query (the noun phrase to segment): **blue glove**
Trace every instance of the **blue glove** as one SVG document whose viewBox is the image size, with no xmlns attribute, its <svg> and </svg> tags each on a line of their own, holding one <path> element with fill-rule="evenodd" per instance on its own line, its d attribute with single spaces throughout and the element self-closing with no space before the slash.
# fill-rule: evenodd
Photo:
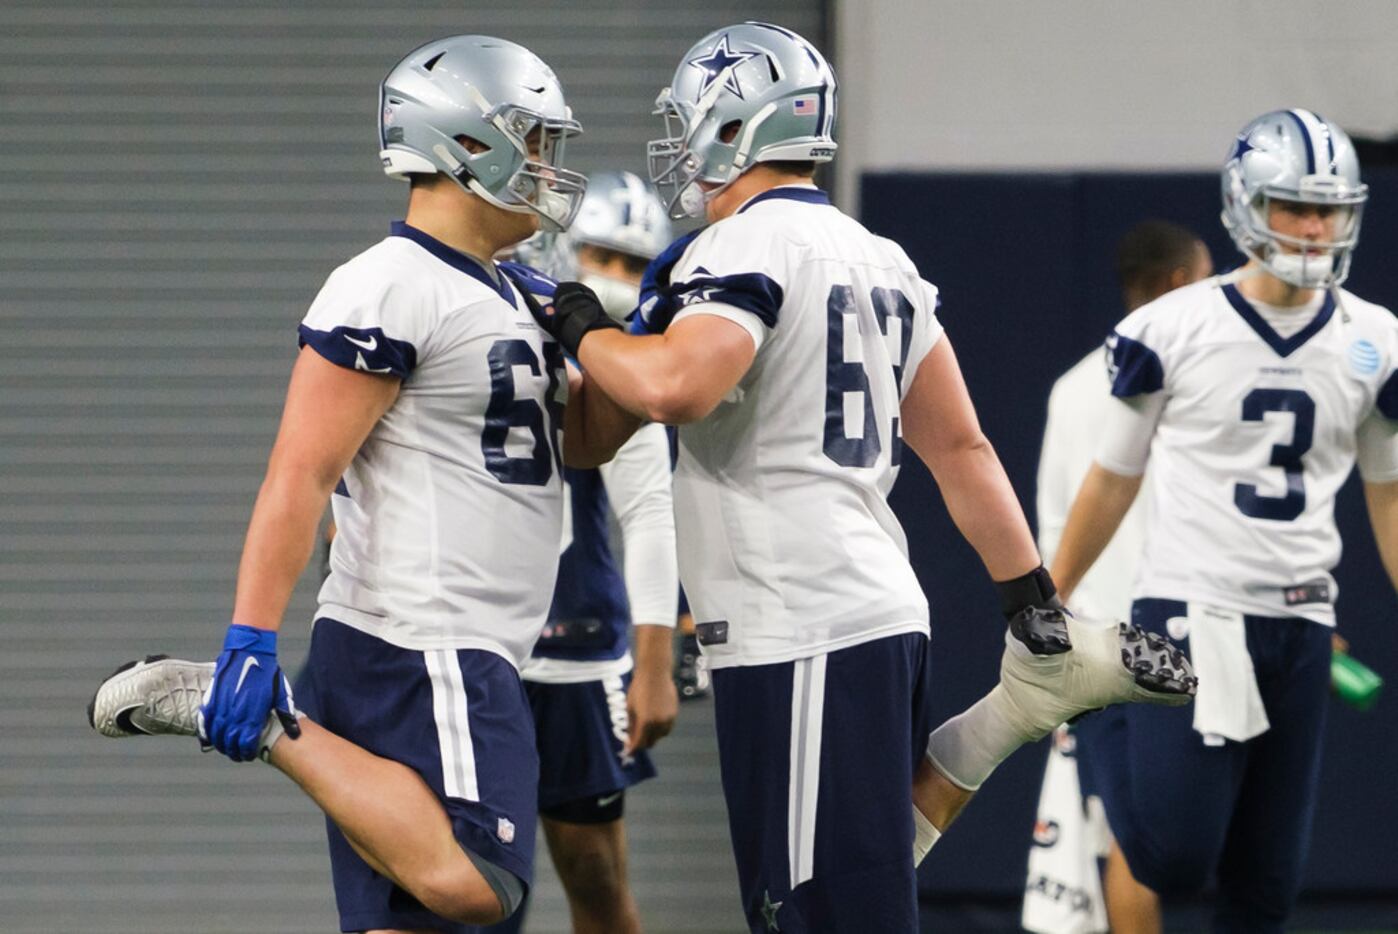
<svg viewBox="0 0 1398 934">
<path fill-rule="evenodd" d="M 276 632 L 234 624 L 229 626 L 221 653 L 217 660 L 213 677 L 199 712 L 200 739 L 235 761 L 250 761 L 258 756 L 260 739 L 269 713 L 275 711 L 289 737 L 296 738 L 300 732 L 290 685 L 278 665 L 276 654 Z"/>
</svg>

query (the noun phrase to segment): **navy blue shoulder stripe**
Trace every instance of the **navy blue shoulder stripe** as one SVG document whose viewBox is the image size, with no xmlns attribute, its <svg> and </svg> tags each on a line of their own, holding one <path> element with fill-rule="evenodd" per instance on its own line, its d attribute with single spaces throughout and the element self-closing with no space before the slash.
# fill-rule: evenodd
<svg viewBox="0 0 1398 934">
<path fill-rule="evenodd" d="M 321 356 L 339 366 L 364 372 L 393 375 L 405 380 L 417 365 L 417 351 L 412 343 L 387 337 L 380 327 L 362 328 L 339 326 L 327 331 L 316 330 L 303 324 L 298 327 L 299 347 L 309 346 Z"/>
<path fill-rule="evenodd" d="M 730 305 L 754 313 L 769 329 L 776 326 L 784 294 L 782 287 L 763 273 L 743 273 L 723 276 L 700 275 L 676 286 L 679 309 L 696 304 L 713 302 Z"/>
<path fill-rule="evenodd" d="M 1111 383 L 1111 394 L 1122 399 L 1155 392 L 1163 388 L 1164 372 L 1162 363 L 1155 351 L 1139 341 L 1113 332 L 1107 339 L 1106 346 L 1108 373 Z"/>
</svg>

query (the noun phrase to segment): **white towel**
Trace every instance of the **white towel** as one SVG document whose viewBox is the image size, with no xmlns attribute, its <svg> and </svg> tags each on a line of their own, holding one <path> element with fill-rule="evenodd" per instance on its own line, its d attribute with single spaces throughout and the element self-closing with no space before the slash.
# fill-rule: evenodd
<svg viewBox="0 0 1398 934">
<path fill-rule="evenodd" d="M 1022 927 L 1038 934 L 1104 934 L 1108 929 L 1097 859 L 1106 854 L 1110 838 L 1099 802 L 1095 808 L 1084 808 L 1075 755 L 1075 738 L 1065 725 L 1055 731 L 1046 767 L 1028 865 L 1028 876 L 1022 911 Z"/>
<path fill-rule="evenodd" d="M 1258 689 L 1255 671 L 1247 646 L 1243 614 L 1197 603 L 1189 603 L 1186 620 L 1190 655 L 1199 683 L 1194 705 L 1193 728 L 1201 734 L 1206 745 L 1217 746 L 1228 740 L 1242 742 L 1268 731 L 1270 724 Z M 1179 620 L 1173 619 L 1166 624 L 1172 635 L 1179 630 Z"/>
</svg>

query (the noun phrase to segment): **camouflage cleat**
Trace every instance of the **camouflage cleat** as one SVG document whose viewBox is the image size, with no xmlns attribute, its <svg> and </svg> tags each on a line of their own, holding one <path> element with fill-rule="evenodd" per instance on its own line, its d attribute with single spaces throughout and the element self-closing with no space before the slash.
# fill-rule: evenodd
<svg viewBox="0 0 1398 934">
<path fill-rule="evenodd" d="M 89 724 L 102 735 L 115 738 L 161 734 L 198 736 L 198 713 L 214 672 L 214 663 L 198 663 L 170 658 L 164 655 L 153 655 L 122 665 L 102 682 L 87 708 Z"/>
</svg>

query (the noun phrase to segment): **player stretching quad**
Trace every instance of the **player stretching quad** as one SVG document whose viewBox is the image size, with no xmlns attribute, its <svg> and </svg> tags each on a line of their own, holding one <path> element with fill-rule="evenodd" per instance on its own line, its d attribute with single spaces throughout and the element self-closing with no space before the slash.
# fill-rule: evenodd
<svg viewBox="0 0 1398 934">
<path fill-rule="evenodd" d="M 623 818 L 626 788 L 656 774 L 646 750 L 670 731 L 678 710 L 677 690 L 672 677 L 672 642 L 678 596 L 669 439 L 662 425 L 646 425 L 623 446 L 612 461 L 596 469 L 565 469 L 564 548 L 548 624 L 521 672 L 534 716 L 540 762 L 539 807 L 545 838 L 568 899 L 574 934 L 631 934 L 640 930 L 639 914 L 627 881 L 627 851 Z M 579 274 L 600 293 L 608 310 L 623 320 L 636 306 L 641 271 L 670 241 L 670 222 L 656 194 L 635 174 L 621 172 L 593 174 L 574 223 L 537 261 L 521 247 L 520 256 L 551 274 Z M 616 514 L 624 547 L 623 571 L 619 571 L 608 544 L 608 509 Z M 521 930 L 525 910 L 489 930 L 496 934 Z M 635 667 L 628 647 L 628 623 L 634 625 Z"/>
<path fill-rule="evenodd" d="M 1300 886 L 1314 808 L 1335 621 L 1333 569 L 1342 547 L 1333 516 L 1335 495 L 1358 460 L 1373 528 L 1389 576 L 1398 588 L 1398 328 L 1392 313 L 1343 290 L 1367 195 L 1353 146 L 1344 132 L 1306 109 L 1266 113 L 1241 129 L 1222 168 L 1223 222 L 1248 263 L 1235 273 L 1179 289 L 1127 316 L 1109 339 L 1114 404 L 1098 455 L 1072 508 L 1053 566 L 1066 594 L 1083 578 L 1133 502 L 1149 458 L 1147 531 L 1134 588 L 1133 621 L 1187 647 L 1201 679 L 1195 712 L 1122 710 L 1086 717 L 1078 729 L 1080 762 L 1135 879 L 1160 895 L 1197 891 L 1216 870 L 1219 888 L 1213 924 L 1216 931 L 1280 932 Z M 1129 881 L 1112 885 L 1113 930 L 1160 931 L 1159 900 Z"/>
<path fill-rule="evenodd" d="M 657 102 L 670 134 L 650 144 L 651 171 L 675 216 L 706 217 L 711 226 L 676 243 L 652 264 L 640 309 L 646 336 L 624 334 L 585 287 L 560 284 L 550 328 L 610 397 L 637 415 L 682 426 L 675 489 L 681 575 L 713 673 L 721 768 L 747 923 L 753 931 L 916 931 L 914 841 L 923 853 L 993 767 L 1014 749 L 1083 710 L 1126 699 L 1187 703 L 1189 672 L 1133 632 L 1066 621 L 1007 478 L 980 429 L 935 309 L 937 295 L 898 247 L 839 212 L 810 181 L 816 164 L 833 158 L 836 78 L 816 48 L 781 26 L 747 23 L 716 31 L 691 48 Z M 928 608 L 907 558 L 905 538 L 885 499 L 897 473 L 903 437 L 930 466 L 959 525 L 998 582 L 1010 628 L 1000 687 L 933 737 L 929 753 Z"/>
<path fill-rule="evenodd" d="M 333 272 L 305 317 L 280 429 L 250 523 L 239 572 L 233 620 L 215 667 L 163 658 L 131 664 L 103 683 L 88 712 L 95 728 L 109 736 L 194 733 L 237 762 L 261 757 L 295 781 L 325 811 L 342 930 L 463 930 L 509 916 L 530 884 L 538 766 L 530 708 L 518 674 L 545 621 L 559 550 L 563 501 L 556 428 L 566 418 L 565 455 L 580 466 L 602 462 L 636 424 L 577 378 L 563 413 L 564 361 L 558 345 L 538 328 L 523 295 L 489 258 L 544 226 L 559 230 L 569 223 L 584 192 L 584 178 L 561 167 L 565 139 L 579 132 L 553 71 L 524 47 L 489 37 L 459 35 L 410 52 L 381 84 L 381 157 L 387 174 L 412 181 L 406 221 L 392 225 L 391 235 Z M 276 657 L 276 636 L 294 584 L 306 564 L 327 498 L 338 527 L 307 662 L 319 720 L 299 718 Z"/>
</svg>

